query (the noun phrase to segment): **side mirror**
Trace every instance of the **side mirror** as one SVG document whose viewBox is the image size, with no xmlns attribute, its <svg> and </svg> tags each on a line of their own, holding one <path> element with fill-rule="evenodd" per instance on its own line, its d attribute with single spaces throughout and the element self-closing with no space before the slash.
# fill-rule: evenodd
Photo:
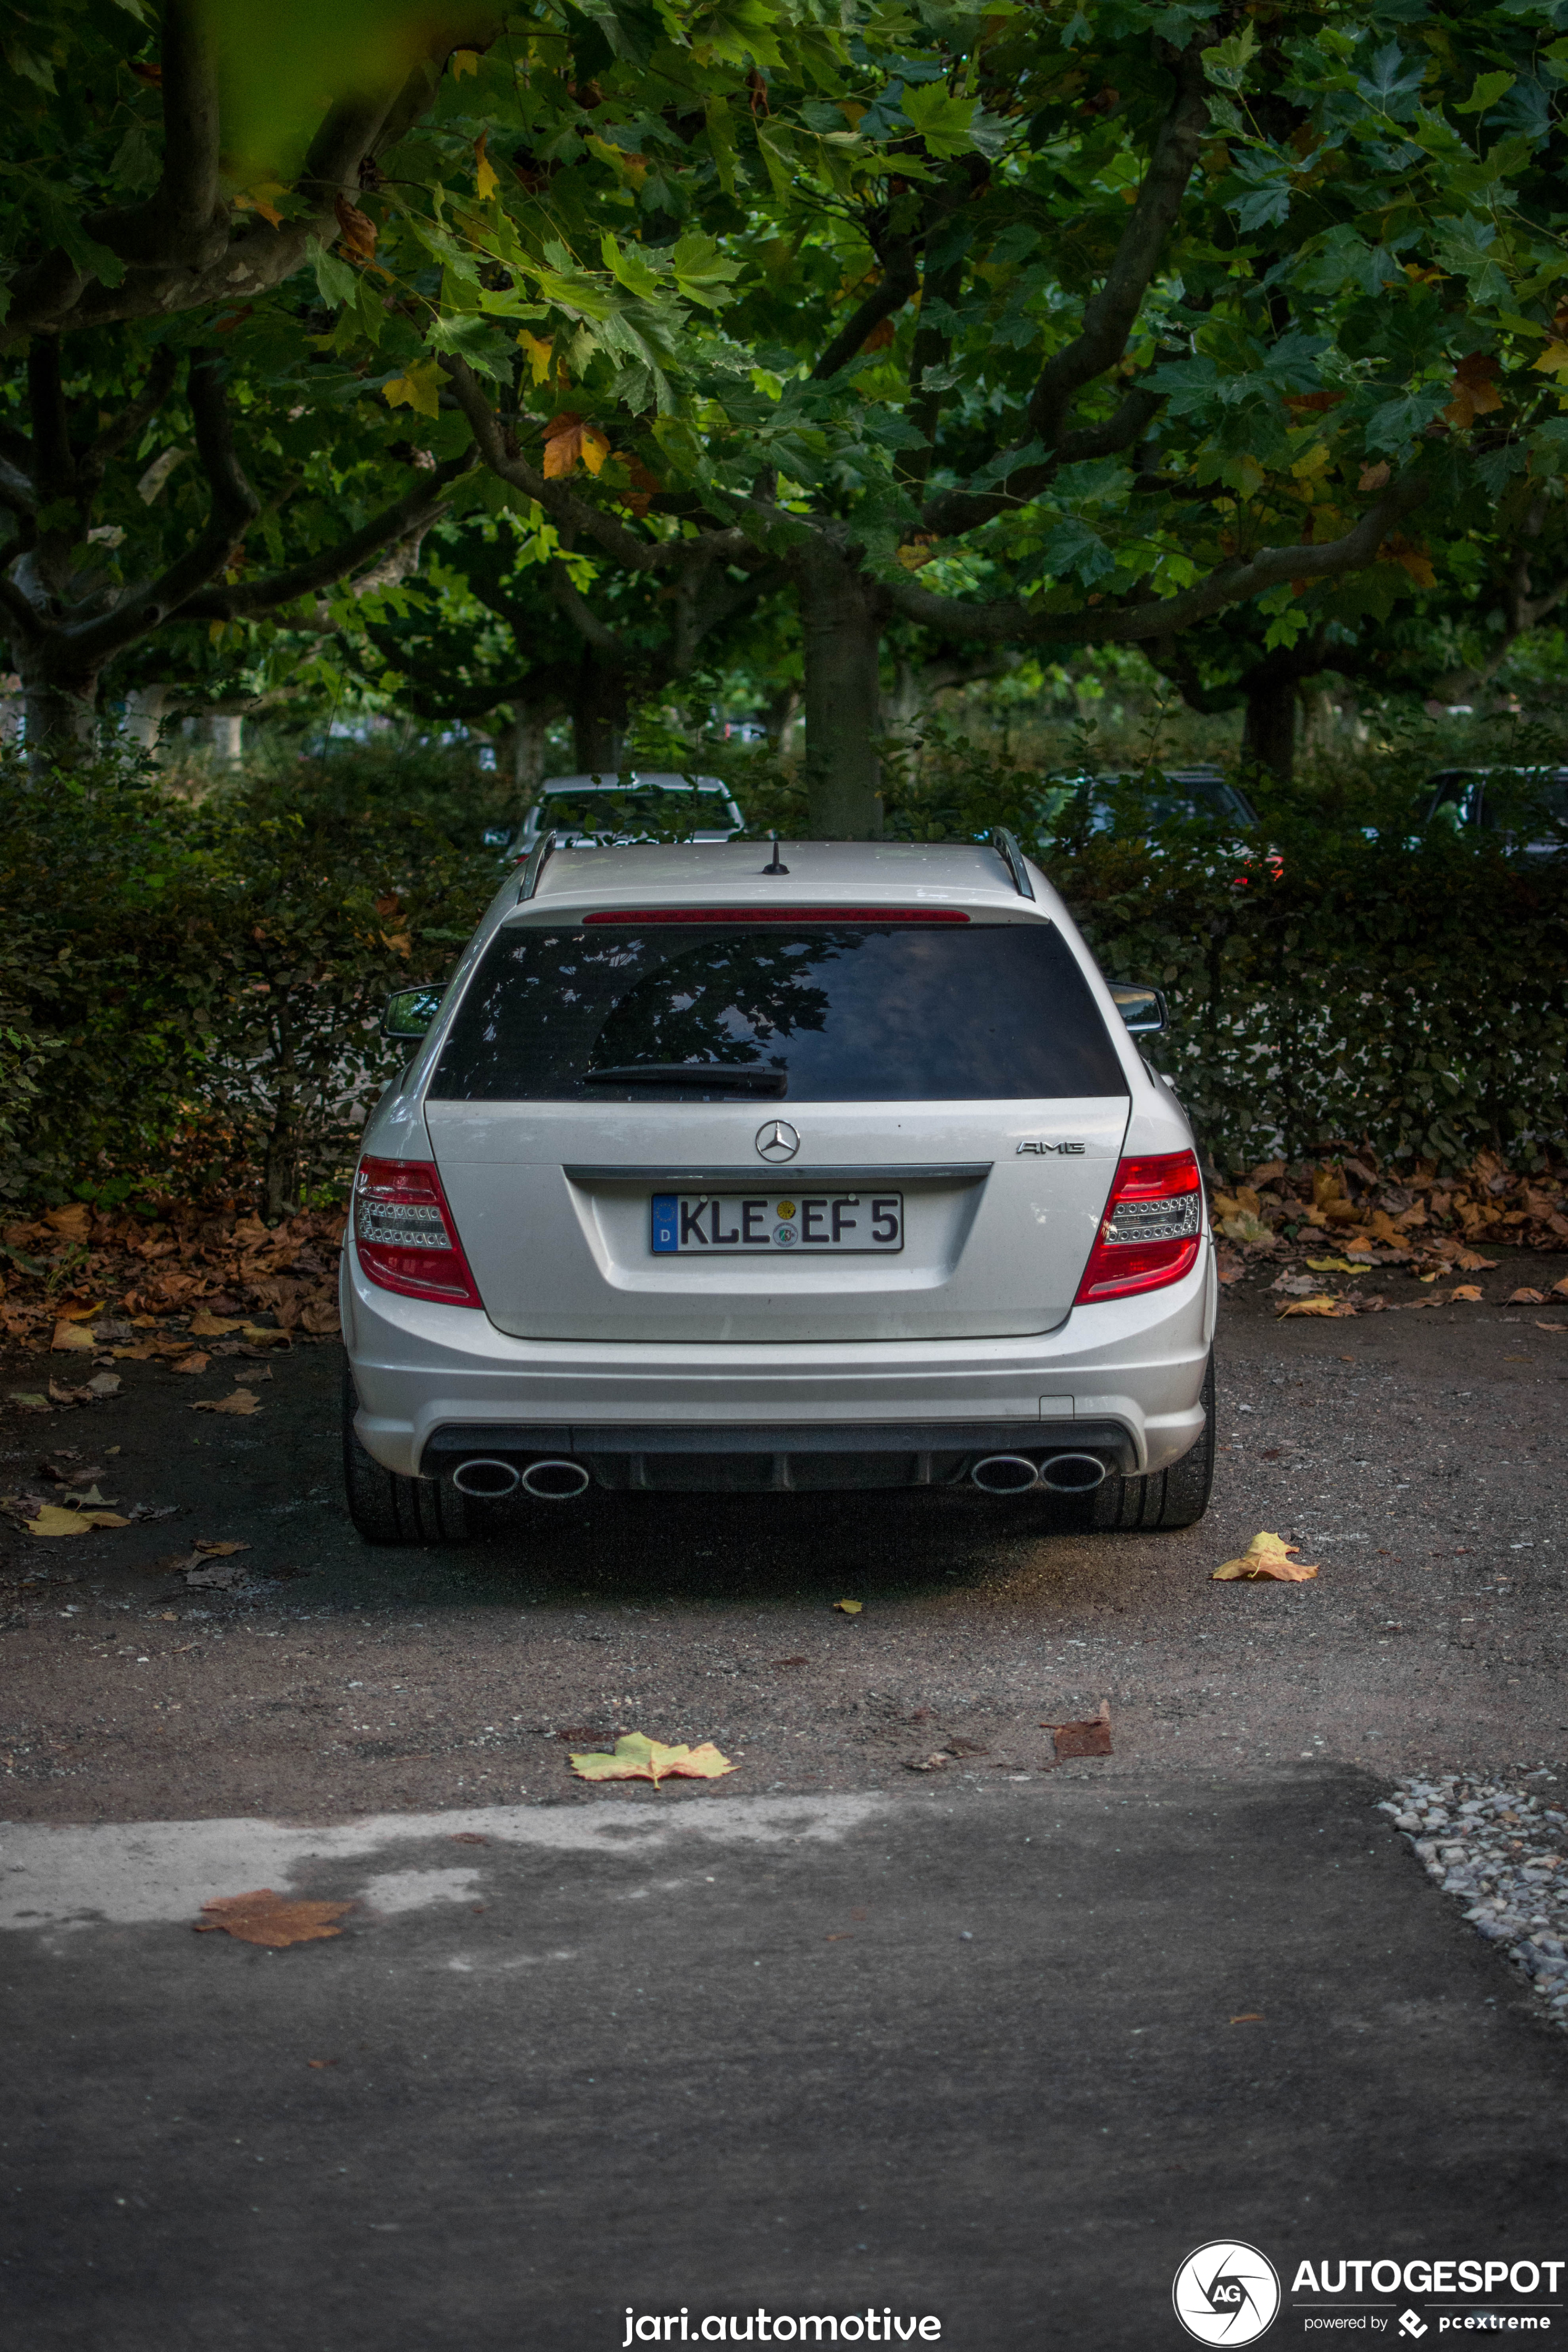
<svg viewBox="0 0 1568 2352">
<path fill-rule="evenodd" d="M 1163 1032 L 1168 1025 L 1168 1010 L 1163 992 L 1156 988 L 1134 984 L 1111 984 L 1110 992 L 1129 1032 L 1135 1035 Z"/>
<path fill-rule="evenodd" d="M 405 988 L 392 992 L 386 1001 L 381 1024 L 383 1034 L 392 1040 L 418 1041 L 425 1036 L 439 1007 L 443 992 L 438 987 L 422 986 Z"/>
</svg>

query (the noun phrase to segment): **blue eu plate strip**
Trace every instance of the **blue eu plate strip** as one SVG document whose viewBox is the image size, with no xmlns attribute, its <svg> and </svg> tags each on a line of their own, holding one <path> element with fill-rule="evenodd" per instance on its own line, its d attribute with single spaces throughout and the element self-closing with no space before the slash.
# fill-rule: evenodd
<svg viewBox="0 0 1568 2352">
<path fill-rule="evenodd" d="M 654 1195 L 651 1202 L 652 1218 L 652 1250 L 656 1253 L 677 1253 L 679 1248 L 678 1236 L 678 1203 L 676 1195 Z"/>
</svg>

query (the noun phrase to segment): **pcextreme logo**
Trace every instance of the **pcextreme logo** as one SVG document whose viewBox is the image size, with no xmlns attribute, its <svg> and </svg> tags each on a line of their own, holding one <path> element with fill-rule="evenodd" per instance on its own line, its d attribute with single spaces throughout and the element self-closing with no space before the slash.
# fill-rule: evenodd
<svg viewBox="0 0 1568 2352">
<path fill-rule="evenodd" d="M 1250 2245 L 1231 2239 L 1205 2243 L 1187 2256 L 1176 2273 L 1172 2296 L 1176 2315 L 1188 2335 L 1205 2346 L 1244 2347 L 1255 2343 L 1273 2323 L 1281 2304 L 1279 2278 L 1268 2260 Z"/>
</svg>

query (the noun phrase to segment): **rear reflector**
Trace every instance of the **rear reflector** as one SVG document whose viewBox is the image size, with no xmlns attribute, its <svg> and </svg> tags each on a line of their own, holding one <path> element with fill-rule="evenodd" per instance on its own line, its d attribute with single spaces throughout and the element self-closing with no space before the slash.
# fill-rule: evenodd
<svg viewBox="0 0 1568 2352">
<path fill-rule="evenodd" d="M 632 908 L 588 912 L 582 919 L 584 925 L 690 925 L 857 922 L 884 925 L 963 925 L 972 919 L 966 912 L 949 908 L 917 908 L 863 906 L 765 906 L 754 907 L 709 907 L 673 908 Z"/>
<path fill-rule="evenodd" d="M 482 1306 L 433 1161 L 398 1161 L 368 1157 L 362 1160 L 355 1176 L 353 1197 L 354 1238 L 359 1263 L 370 1281 L 395 1293 L 481 1309 Z"/>
<path fill-rule="evenodd" d="M 1077 1305 L 1146 1292 L 1182 1279 L 1195 1263 L 1201 1244 L 1202 1188 L 1195 1155 L 1190 1151 L 1121 1159 L 1100 1227 L 1077 1294 Z"/>
</svg>

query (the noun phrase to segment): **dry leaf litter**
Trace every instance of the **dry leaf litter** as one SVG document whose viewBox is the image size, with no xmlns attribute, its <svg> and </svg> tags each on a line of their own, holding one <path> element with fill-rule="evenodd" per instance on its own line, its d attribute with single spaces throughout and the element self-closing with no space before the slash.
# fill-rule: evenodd
<svg viewBox="0 0 1568 2352">
<path fill-rule="evenodd" d="M 1282 1316 L 1350 1318 L 1359 1314 L 1481 1302 L 1479 1286 L 1461 1280 L 1451 1289 L 1434 1288 L 1447 1278 L 1488 1272 L 1497 1265 L 1482 1250 L 1500 1244 L 1554 1251 L 1568 1246 L 1568 1170 L 1521 1175 L 1492 1151 L 1483 1151 L 1465 1172 L 1443 1176 L 1430 1161 L 1394 1170 L 1363 1150 L 1320 1163 L 1266 1162 L 1253 1169 L 1247 1182 L 1216 1189 L 1211 1198 L 1221 1284 L 1229 1286 L 1259 1266 L 1278 1266 L 1273 1285 Z M 1399 1282 L 1416 1282 L 1426 1295 L 1397 1299 L 1368 1279 L 1381 1274 Z M 1568 1286 L 1559 1284 L 1551 1297 L 1568 1298 Z"/>
<path fill-rule="evenodd" d="M 203 1371 L 213 1356 L 250 1356 L 295 1339 L 321 1339 L 338 1334 L 337 1267 L 345 1221 L 341 1212 L 305 1212 L 269 1228 L 254 1215 L 208 1215 L 188 1204 L 173 1204 L 153 1221 L 118 1211 L 103 1214 L 79 1202 L 0 1227 L 0 1332 L 23 1347 L 111 1361 L 168 1360 L 181 1371 Z M 73 1396 L 55 1402 L 93 1402 Z"/>
<path fill-rule="evenodd" d="M 1438 1778 L 1410 1778 L 1395 1783 L 1396 1798 L 1380 1807 L 1407 1837 L 1435 1884 L 1469 1906 L 1464 1915 L 1482 1937 L 1503 1946 L 1561 2029 L 1568 2028 L 1568 1814 L 1540 1794 L 1496 1781 L 1448 1774 Z"/>
</svg>

